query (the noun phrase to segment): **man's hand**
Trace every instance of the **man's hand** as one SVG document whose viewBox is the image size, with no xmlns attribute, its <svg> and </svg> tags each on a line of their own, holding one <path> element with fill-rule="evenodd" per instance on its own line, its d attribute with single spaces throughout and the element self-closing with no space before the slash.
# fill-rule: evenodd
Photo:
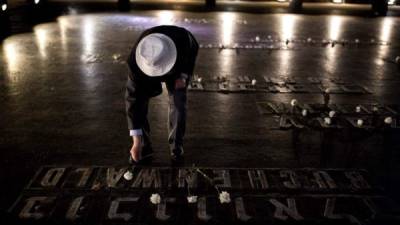
<svg viewBox="0 0 400 225">
<path fill-rule="evenodd" d="M 133 143 L 132 147 L 130 151 L 131 156 L 134 161 L 137 162 L 140 160 L 140 157 L 142 149 L 142 136 L 138 135 L 137 136 L 133 136 Z"/>
<path fill-rule="evenodd" d="M 186 79 L 182 78 L 179 78 L 175 80 L 175 90 L 184 89 L 186 86 Z"/>
</svg>

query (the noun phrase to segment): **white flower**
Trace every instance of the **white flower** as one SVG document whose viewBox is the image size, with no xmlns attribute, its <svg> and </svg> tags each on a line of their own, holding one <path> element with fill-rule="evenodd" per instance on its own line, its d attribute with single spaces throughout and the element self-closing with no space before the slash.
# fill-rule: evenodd
<svg viewBox="0 0 400 225">
<path fill-rule="evenodd" d="M 228 192 L 224 191 L 222 191 L 219 195 L 219 199 L 221 203 L 230 203 L 231 199 L 230 198 L 230 194 Z"/>
<path fill-rule="evenodd" d="M 375 112 L 377 112 L 379 110 L 378 107 L 375 106 L 371 109 Z"/>
<path fill-rule="evenodd" d="M 197 198 L 199 197 L 195 196 L 188 196 L 187 199 L 188 203 L 196 203 L 197 202 Z"/>
<path fill-rule="evenodd" d="M 132 180 L 133 176 L 133 173 L 132 172 L 128 170 L 128 171 L 125 172 L 123 176 L 125 180 L 129 181 Z"/>
<path fill-rule="evenodd" d="M 384 119 L 384 123 L 388 124 L 392 124 L 393 120 L 392 121 L 392 117 L 387 117 Z"/>
<path fill-rule="evenodd" d="M 259 42 L 260 41 L 260 37 L 258 36 L 256 36 L 255 39 L 256 42 Z"/>
<path fill-rule="evenodd" d="M 395 62 L 398 64 L 400 64 L 400 56 L 398 56 L 395 58 Z"/>
<path fill-rule="evenodd" d="M 150 198 L 151 203 L 154 204 L 159 204 L 161 202 L 161 198 L 159 194 L 155 193 L 157 194 L 152 194 Z"/>
<path fill-rule="evenodd" d="M 201 83 L 202 82 L 202 78 L 200 76 L 197 80 L 198 83 Z"/>
<path fill-rule="evenodd" d="M 330 88 L 326 88 L 325 91 L 325 93 L 330 93 Z"/>
<path fill-rule="evenodd" d="M 253 86 L 256 85 L 257 81 L 256 79 L 252 79 L 251 83 Z"/>
<path fill-rule="evenodd" d="M 359 39 L 355 39 L 355 43 L 359 43 L 361 41 Z"/>
<path fill-rule="evenodd" d="M 357 105 L 359 106 L 356 106 L 356 112 L 359 113 L 361 112 L 361 106 Z"/>
<path fill-rule="evenodd" d="M 332 110 L 332 111 L 329 112 L 329 117 L 332 118 L 335 116 L 336 112 Z"/>
<path fill-rule="evenodd" d="M 307 40 L 308 43 L 312 42 L 312 38 L 310 36 Z"/>
<path fill-rule="evenodd" d="M 331 118 L 329 117 L 325 117 L 324 120 L 325 124 L 330 125 L 331 123 Z"/>
<path fill-rule="evenodd" d="M 291 101 L 291 105 L 294 106 L 297 104 L 297 100 L 296 99 L 292 99 Z"/>
<path fill-rule="evenodd" d="M 361 127 L 362 125 L 363 127 L 363 120 L 362 119 L 358 119 L 357 122 L 357 126 Z"/>
<path fill-rule="evenodd" d="M 308 112 L 306 109 L 303 109 L 302 112 L 302 116 L 305 116 L 303 117 L 307 116 Z"/>
</svg>

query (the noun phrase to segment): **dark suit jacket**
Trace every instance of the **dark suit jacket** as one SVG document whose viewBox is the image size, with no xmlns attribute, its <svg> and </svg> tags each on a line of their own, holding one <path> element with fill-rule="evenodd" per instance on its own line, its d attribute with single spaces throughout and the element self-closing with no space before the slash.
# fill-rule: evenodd
<svg viewBox="0 0 400 225">
<path fill-rule="evenodd" d="M 198 51 L 198 44 L 195 38 L 190 32 L 183 28 L 175 26 L 157 26 L 144 31 L 139 38 L 134 46 L 128 59 L 129 70 L 128 79 L 126 87 L 125 101 L 128 125 L 128 129 L 139 129 L 143 128 L 146 119 L 148 99 L 158 95 L 162 92 L 161 82 L 174 80 L 180 77 L 182 73 L 192 76 Z M 177 49 L 177 60 L 170 72 L 160 77 L 150 77 L 146 75 L 141 71 L 136 63 L 135 56 L 136 49 L 138 44 L 142 38 L 151 33 L 161 33 L 166 35 L 174 41 Z"/>
</svg>

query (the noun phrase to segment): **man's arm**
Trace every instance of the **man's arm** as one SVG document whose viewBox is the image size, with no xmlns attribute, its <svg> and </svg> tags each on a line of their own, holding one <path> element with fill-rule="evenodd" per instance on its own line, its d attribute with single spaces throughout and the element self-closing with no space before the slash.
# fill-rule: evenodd
<svg viewBox="0 0 400 225">
<path fill-rule="evenodd" d="M 148 103 L 148 98 L 143 91 L 138 90 L 138 85 L 136 80 L 134 80 L 132 74 L 129 74 L 126 86 L 125 100 L 127 120 L 128 123 L 128 127 L 130 131 L 130 135 L 142 135 L 142 130 L 146 116 L 147 109 Z"/>
<path fill-rule="evenodd" d="M 197 56 L 198 50 L 199 47 L 197 42 L 193 35 L 188 31 L 186 31 L 188 40 L 187 45 L 185 56 L 185 60 L 186 59 L 183 65 L 181 77 L 188 79 L 193 75 L 193 73 Z"/>
<path fill-rule="evenodd" d="M 140 159 L 140 153 L 142 145 L 143 125 L 146 118 L 146 115 L 148 103 L 148 98 L 145 94 L 140 92 L 137 87 L 137 81 L 134 81 L 132 74 L 130 73 L 127 80 L 125 98 L 126 112 L 128 125 L 129 133 L 132 138 L 133 144 L 130 152 L 133 160 L 138 162 Z"/>
<path fill-rule="evenodd" d="M 179 77 L 178 78 L 175 82 L 175 89 L 182 89 L 187 87 L 187 84 L 193 74 L 196 59 L 198 51 L 198 47 L 199 47 L 197 42 L 193 35 L 188 31 L 185 29 L 186 34 L 188 39 L 187 40 L 187 44 L 186 48 L 185 59 L 186 59 L 182 65 L 182 72 L 181 72 Z"/>
</svg>

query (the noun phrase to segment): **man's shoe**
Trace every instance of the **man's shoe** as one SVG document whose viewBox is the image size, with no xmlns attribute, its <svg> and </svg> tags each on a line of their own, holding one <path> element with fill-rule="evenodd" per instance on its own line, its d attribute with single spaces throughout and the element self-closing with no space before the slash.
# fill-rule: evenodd
<svg viewBox="0 0 400 225">
<path fill-rule="evenodd" d="M 177 160 L 183 157 L 184 152 L 183 147 L 180 147 L 176 148 L 172 150 L 171 151 L 171 156 L 172 160 Z"/>
</svg>

